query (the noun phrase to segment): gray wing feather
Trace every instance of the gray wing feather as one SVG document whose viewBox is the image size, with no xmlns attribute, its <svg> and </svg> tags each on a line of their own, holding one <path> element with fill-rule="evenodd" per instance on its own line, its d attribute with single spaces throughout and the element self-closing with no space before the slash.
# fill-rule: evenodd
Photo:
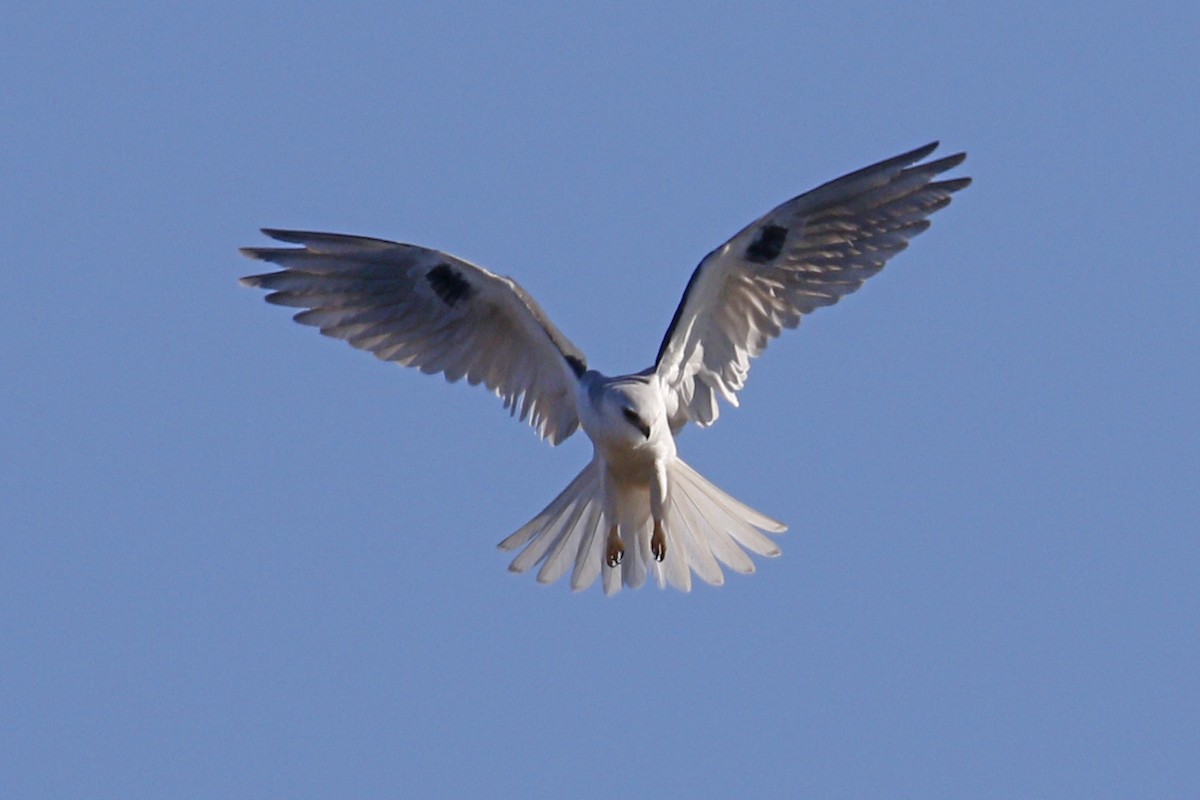
<svg viewBox="0 0 1200 800">
<path fill-rule="evenodd" d="M 576 431 L 575 380 L 585 370 L 585 357 L 547 318 L 538 305 L 516 282 L 436 250 L 377 239 L 337 234 L 263 229 L 268 236 L 300 247 L 243 248 L 244 255 L 283 267 L 280 271 L 242 278 L 243 285 L 269 290 L 268 302 L 303 309 L 294 316 L 296 322 L 317 327 L 323 334 L 344 340 L 385 360 L 417 368 L 428 374 L 443 373 L 448 380 L 483 384 L 504 400 L 505 407 L 533 426 L 541 436 L 557 444 Z"/>
<path fill-rule="evenodd" d="M 935 181 L 935 177 L 963 162 L 964 152 L 919 165 L 937 146 L 936 142 L 838 178 L 777 207 L 705 257 L 694 272 L 661 344 L 655 369 L 669 389 L 668 410 L 673 430 L 679 430 L 689 419 L 707 427 L 719 417 L 718 396 L 737 406 L 736 392 L 743 387 L 751 363 L 783 329 L 797 327 L 803 316 L 856 290 L 930 224 L 928 216 L 949 204 L 952 194 L 970 184 L 970 178 Z"/>
</svg>

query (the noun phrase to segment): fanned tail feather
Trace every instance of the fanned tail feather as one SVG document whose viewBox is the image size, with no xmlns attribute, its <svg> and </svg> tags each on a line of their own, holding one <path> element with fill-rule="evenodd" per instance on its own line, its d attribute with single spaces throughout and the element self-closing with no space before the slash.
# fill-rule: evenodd
<svg viewBox="0 0 1200 800">
<path fill-rule="evenodd" d="M 558 555 L 567 550 L 572 538 L 582 539 L 584 531 L 580 521 L 590 517 L 588 510 L 594 508 L 598 515 L 602 494 L 601 471 L 598 461 L 591 461 L 546 508 L 531 520 L 499 544 L 500 549 L 511 550 L 524 547 L 511 564 L 509 569 L 514 572 L 524 572 L 546 559 L 552 550 Z M 561 576 L 561 572 L 550 579 L 551 572 L 544 569 L 548 582 Z"/>
<path fill-rule="evenodd" d="M 690 591 L 692 573 L 713 586 L 725 582 L 721 564 L 746 575 L 756 569 L 746 550 L 761 556 L 776 557 L 781 550 L 763 532 L 782 534 L 786 526 L 738 501 L 700 475 L 682 460 L 676 459 L 668 469 L 669 497 L 666 512 L 667 555 L 662 563 L 653 560 L 650 544 L 653 527 L 650 517 L 648 488 L 619 487 L 619 524 L 627 546 L 621 566 L 612 569 L 604 564 L 606 535 L 611 524 L 603 510 L 604 466 L 594 458 L 544 510 L 498 545 L 503 550 L 520 550 L 509 567 L 512 572 L 525 572 L 540 564 L 536 579 L 542 583 L 554 583 L 571 570 L 571 589 L 578 592 L 587 589 L 601 576 L 605 594 L 614 594 L 623 586 L 640 587 L 651 572 L 660 587 L 671 586 L 682 591 Z"/>
</svg>

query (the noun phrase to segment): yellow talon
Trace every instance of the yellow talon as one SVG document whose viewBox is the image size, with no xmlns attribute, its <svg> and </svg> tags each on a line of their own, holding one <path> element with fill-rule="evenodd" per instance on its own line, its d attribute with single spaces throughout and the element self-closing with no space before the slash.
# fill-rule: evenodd
<svg viewBox="0 0 1200 800">
<path fill-rule="evenodd" d="M 607 565 L 614 568 L 620 565 L 623 558 L 624 550 L 624 545 L 617 532 L 615 526 L 610 532 L 608 538 L 606 560 Z"/>
</svg>

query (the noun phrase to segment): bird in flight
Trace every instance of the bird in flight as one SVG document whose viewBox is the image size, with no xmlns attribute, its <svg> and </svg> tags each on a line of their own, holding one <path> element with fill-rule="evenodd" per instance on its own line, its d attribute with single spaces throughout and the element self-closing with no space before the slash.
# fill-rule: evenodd
<svg viewBox="0 0 1200 800">
<path fill-rule="evenodd" d="M 610 377 L 588 368 L 584 353 L 572 344 L 517 282 L 435 249 L 377 239 L 339 234 L 263 229 L 267 236 L 295 247 L 244 247 L 242 254 L 280 266 L 281 270 L 243 278 L 243 285 L 269 290 L 268 302 L 301 309 L 295 320 L 389 361 L 492 389 L 508 409 L 556 446 L 581 427 L 593 444 L 593 459 L 540 513 L 498 545 L 518 552 L 509 569 L 519 573 L 538 567 L 537 580 L 551 584 L 569 573 L 572 590 L 585 590 L 600 576 L 606 594 L 642 585 L 652 573 L 658 584 L 689 591 L 693 573 L 711 585 L 723 584 L 722 564 L 742 574 L 755 570 L 747 551 L 766 557 L 780 554 L 769 536 L 787 530 L 783 524 L 743 504 L 701 476 L 678 456 L 675 437 L 689 421 L 706 428 L 719 417 L 718 398 L 735 407 L 753 359 L 784 329 L 797 327 L 804 315 L 854 292 L 931 223 L 928 218 L 971 182 L 968 178 L 936 179 L 965 160 L 965 152 L 922 163 L 938 146 L 935 142 L 843 176 L 781 204 L 704 257 L 691 276 L 652 365 L 637 373 Z"/>
</svg>

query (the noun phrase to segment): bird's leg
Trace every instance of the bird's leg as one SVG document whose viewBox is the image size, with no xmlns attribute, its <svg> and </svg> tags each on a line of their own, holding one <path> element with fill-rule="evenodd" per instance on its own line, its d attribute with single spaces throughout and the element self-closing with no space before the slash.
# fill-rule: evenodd
<svg viewBox="0 0 1200 800">
<path fill-rule="evenodd" d="M 660 460 L 655 463 L 654 473 L 650 488 L 650 507 L 654 525 L 650 544 L 652 554 L 657 562 L 662 562 L 666 556 L 667 546 L 667 541 L 663 525 L 669 489 L 666 463 Z"/>
<path fill-rule="evenodd" d="M 661 520 L 656 519 L 654 522 L 654 528 L 651 540 L 651 551 L 656 561 L 661 562 L 664 560 L 667 548 L 667 543 Z"/>
<path fill-rule="evenodd" d="M 608 533 L 607 540 L 607 545 L 606 562 L 609 567 L 615 567 L 619 566 L 622 560 L 624 551 L 624 545 L 620 537 L 617 525 L 612 525 Z"/>
</svg>

